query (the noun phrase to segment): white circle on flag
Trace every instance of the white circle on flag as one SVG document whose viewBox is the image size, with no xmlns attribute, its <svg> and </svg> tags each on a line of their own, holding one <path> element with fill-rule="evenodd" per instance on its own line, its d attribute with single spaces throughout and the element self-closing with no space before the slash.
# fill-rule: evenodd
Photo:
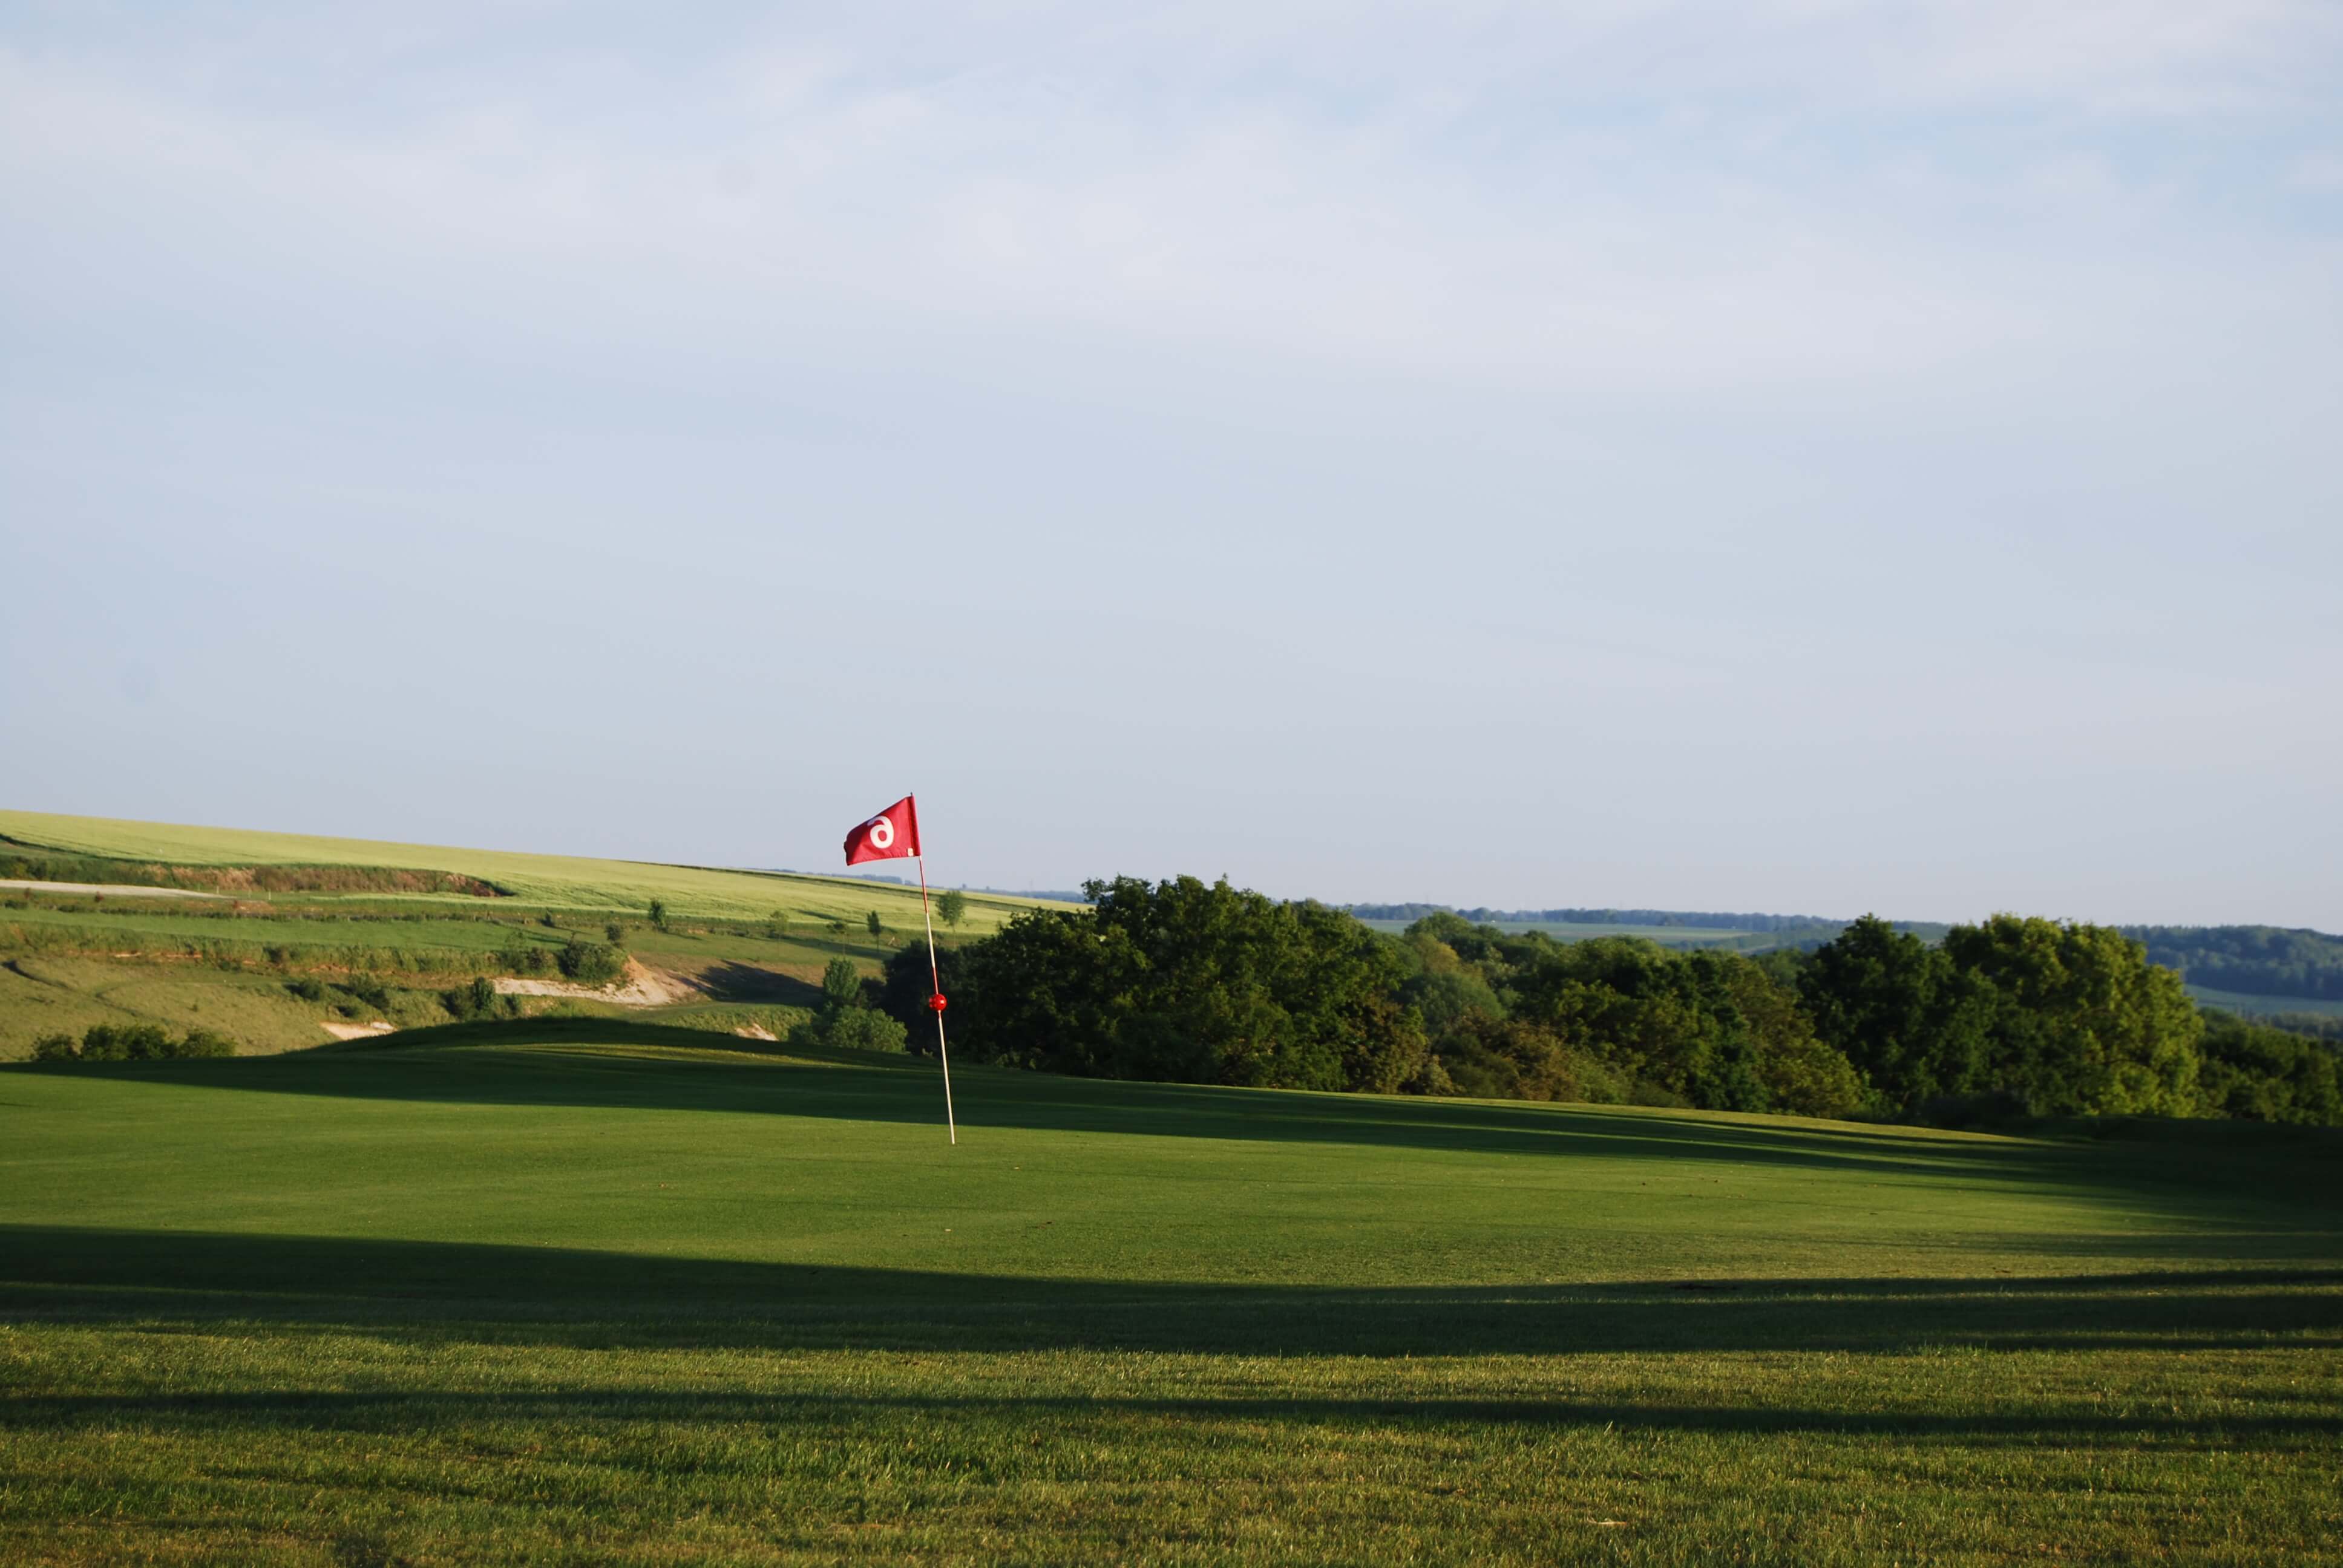
<svg viewBox="0 0 2343 1568">
<path fill-rule="evenodd" d="M 890 848 L 895 839 L 895 828 L 890 819 L 883 815 L 873 819 L 870 825 L 870 841 L 873 847 L 882 849 Z"/>
</svg>

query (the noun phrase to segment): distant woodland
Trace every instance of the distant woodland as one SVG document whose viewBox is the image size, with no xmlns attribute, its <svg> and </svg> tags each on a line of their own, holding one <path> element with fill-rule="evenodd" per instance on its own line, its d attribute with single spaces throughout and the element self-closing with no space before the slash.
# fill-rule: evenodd
<svg viewBox="0 0 2343 1568">
<path fill-rule="evenodd" d="M 1758 956 L 1609 934 L 1572 941 L 1434 910 L 1396 935 L 1372 930 L 1344 911 L 1184 879 L 1089 883 L 1088 908 L 1032 911 L 943 958 L 958 1048 L 983 1060 L 1088 1076 L 1292 1088 L 1646 1104 L 1839 1117 L 1857 1114 L 1955 1125 L 2028 1116 L 2212 1116 L 2343 1125 L 2336 1048 L 2301 1035 L 2200 1010 L 2142 942 L 2112 928 L 2006 915 L 1948 929 L 1936 943 L 1867 915 L 1810 950 L 1785 946 Z M 924 954 L 906 950 L 889 966 L 884 1005 L 908 1022 L 929 993 Z"/>
<path fill-rule="evenodd" d="M 2343 938 L 2313 930 L 2256 925 L 2195 927 L 2132 925 L 2113 928 L 2146 947 L 2150 961 L 2176 970 L 2187 984 L 2258 998 L 2343 1001 Z M 1414 921 L 1435 916 L 1456 916 L 1473 924 L 1668 928 L 1763 934 L 1777 938 L 1777 943 L 1813 950 L 1839 935 L 1847 920 L 1806 915 L 1631 909 L 1561 908 L 1540 910 L 1457 909 L 1434 903 L 1353 904 L 1347 911 L 1363 920 Z M 1895 921 L 1894 929 L 1930 940 L 1941 940 L 1952 928 L 1938 922 Z"/>
</svg>

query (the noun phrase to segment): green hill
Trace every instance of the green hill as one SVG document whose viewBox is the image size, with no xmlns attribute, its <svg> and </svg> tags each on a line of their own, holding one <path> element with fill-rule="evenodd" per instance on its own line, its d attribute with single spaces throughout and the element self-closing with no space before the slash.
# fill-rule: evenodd
<svg viewBox="0 0 2343 1568">
<path fill-rule="evenodd" d="M 691 867 L 0 810 L 0 837 L 24 849 L 124 862 L 121 872 L 146 868 L 337 867 L 437 871 L 476 879 L 506 897 L 528 905 L 583 911 L 641 911 L 652 898 L 661 899 L 678 916 L 755 919 L 785 906 L 808 918 L 841 918 L 859 922 L 874 908 L 893 922 L 919 921 L 919 890 L 862 879 Z M 970 895 L 968 925 L 989 930 L 1036 900 L 1001 895 Z M 436 891 L 413 897 L 462 902 L 463 893 Z M 379 896 L 381 890 L 360 887 L 357 896 Z"/>
<path fill-rule="evenodd" d="M 2112 1124 L 2087 1140 L 1992 1137 L 1718 1114 L 1132 1085 L 970 1069 L 956 1075 L 962 1142 L 945 1143 L 935 1068 L 902 1058 L 802 1057 L 626 1020 L 549 1019 L 417 1031 L 377 1044 L 217 1061 L 0 1070 L 0 1560 L 258 1563 L 1403 1562 L 2333 1561 L 2343 1519 L 2332 1482 L 2343 1442 L 2343 1161 L 2330 1134 L 2234 1124 Z"/>
<path fill-rule="evenodd" d="M 663 1021 L 782 1033 L 814 999 L 825 966 L 842 958 L 873 978 L 890 956 L 920 939 L 922 914 L 918 888 L 851 878 L 718 869 L 108 820 L 0 811 L 0 880 L 131 890 L 96 895 L 0 885 L 0 1060 L 25 1057 L 43 1035 L 126 1024 L 225 1031 L 247 1053 L 318 1044 L 328 1030 L 378 1023 L 410 1028 L 449 1020 L 449 998 L 478 978 L 512 990 L 560 990 L 562 956 L 576 943 L 618 944 L 649 979 L 633 998 Z M 1007 895 L 968 894 L 959 925 L 939 925 L 946 947 L 989 933 L 1038 901 Z M 623 1010 L 608 994 L 510 997 L 504 1005 L 526 1010 L 612 1013 Z"/>
</svg>

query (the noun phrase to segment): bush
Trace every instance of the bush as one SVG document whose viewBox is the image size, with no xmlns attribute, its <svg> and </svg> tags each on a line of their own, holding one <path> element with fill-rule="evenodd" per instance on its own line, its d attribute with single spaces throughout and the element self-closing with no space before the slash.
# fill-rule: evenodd
<svg viewBox="0 0 2343 1568">
<path fill-rule="evenodd" d="M 238 1051 L 235 1040 L 210 1030 L 196 1030 L 176 1039 L 159 1025 L 98 1025 L 86 1030 L 77 1049 L 71 1036 L 60 1032 L 41 1037 L 35 1044 L 33 1060 L 44 1061 L 80 1060 L 99 1061 L 219 1058 L 235 1056 Z"/>
<path fill-rule="evenodd" d="M 442 993 L 442 1003 L 452 1017 L 461 1021 L 496 1015 L 499 1009 L 500 998 L 492 980 L 483 976 L 473 979 L 469 985 Z"/>
<path fill-rule="evenodd" d="M 606 924 L 605 930 L 606 939 L 612 946 L 618 946 L 623 943 L 626 933 L 626 928 L 621 922 L 612 921 Z"/>
<path fill-rule="evenodd" d="M 764 930 L 767 938 L 778 940 L 787 937 L 790 928 L 790 920 L 786 912 L 776 910 L 769 916 L 765 923 Z"/>
<path fill-rule="evenodd" d="M 177 1054 L 183 1058 L 198 1059 L 228 1058 L 237 1054 L 237 1046 L 232 1039 L 210 1030 L 196 1030 L 188 1032 L 179 1043 Z"/>
<path fill-rule="evenodd" d="M 883 938 L 886 929 L 880 912 L 874 910 L 868 913 L 866 922 L 869 932 L 873 938 Z"/>
<path fill-rule="evenodd" d="M 575 982 L 589 985 L 606 984 L 624 974 L 627 956 L 618 949 L 604 943 L 591 943 L 574 939 L 558 955 L 557 962 L 563 975 Z"/>
<path fill-rule="evenodd" d="M 958 929 L 964 920 L 967 907 L 967 900 L 964 892 L 957 889 L 947 890 L 939 895 L 936 900 L 936 912 L 948 927 Z"/>
<path fill-rule="evenodd" d="M 391 999 L 388 988 L 380 980 L 369 976 L 359 975 L 351 977 L 341 982 L 341 989 L 367 1006 L 377 1010 L 387 1010 L 390 1005 Z"/>
<path fill-rule="evenodd" d="M 790 1028 L 786 1043 L 796 1048 L 826 1047 L 899 1053 L 906 1051 L 908 1033 L 901 1022 L 870 1008 L 860 1005 L 839 1008 Z"/>
<path fill-rule="evenodd" d="M 309 1002 L 321 1002 L 327 999 L 327 988 L 319 981 L 313 978 L 304 977 L 287 982 L 285 989 L 295 997 Z"/>
</svg>

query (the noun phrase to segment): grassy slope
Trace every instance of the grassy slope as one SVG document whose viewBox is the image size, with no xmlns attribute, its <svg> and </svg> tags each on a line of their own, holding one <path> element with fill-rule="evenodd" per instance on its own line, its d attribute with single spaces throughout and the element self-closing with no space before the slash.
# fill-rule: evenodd
<svg viewBox="0 0 2343 1568">
<path fill-rule="evenodd" d="M 2189 983 L 2186 988 L 2190 995 L 2200 1003 L 2249 1017 L 2271 1014 L 2306 1014 L 2323 1017 L 2343 1017 L 2343 1000 L 2232 992 Z"/>
<path fill-rule="evenodd" d="M 861 920 L 874 908 L 893 927 L 918 925 L 918 890 L 843 878 L 777 875 L 598 859 L 0 810 L 0 834 L 26 844 L 80 854 L 194 865 L 295 864 L 373 866 L 459 872 L 494 883 L 530 904 L 577 910 L 641 910 L 652 897 L 661 898 L 679 916 L 759 918 L 779 908 L 802 919 Z M 1032 902 L 992 895 L 969 895 L 966 925 L 973 932 L 990 930 Z M 440 895 L 441 901 L 473 902 L 458 895 Z"/>
<path fill-rule="evenodd" d="M 2334 1140 L 2217 1123 L 2105 1143 L 2065 1144 L 1713 1115 L 1109 1085 L 976 1070 L 957 1075 L 964 1142 L 944 1144 L 931 1067 L 707 1050 L 636 1022 L 579 1022 L 227 1062 L 0 1072 L 0 1559 L 246 1562 L 1233 1561 L 1997 1562 L 2049 1555 L 2227 1562 L 2336 1560 L 2343 1406 L 2343 1221 Z"/>
</svg>

